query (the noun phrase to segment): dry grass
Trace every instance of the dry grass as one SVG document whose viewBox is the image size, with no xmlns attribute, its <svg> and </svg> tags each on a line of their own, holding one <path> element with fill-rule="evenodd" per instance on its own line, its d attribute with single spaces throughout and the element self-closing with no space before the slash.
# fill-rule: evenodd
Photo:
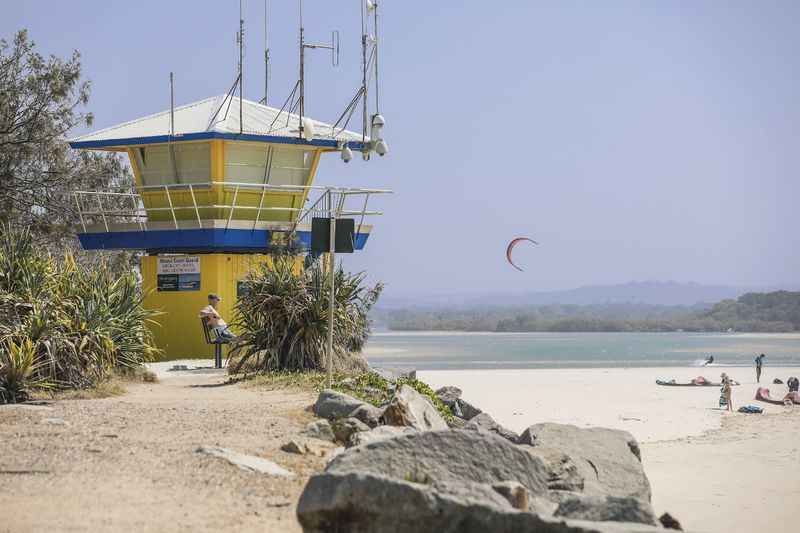
<svg viewBox="0 0 800 533">
<path fill-rule="evenodd" d="M 158 379 L 155 373 L 143 367 L 118 372 L 111 377 L 98 383 L 92 387 L 82 389 L 46 390 L 40 390 L 33 393 L 30 397 L 35 400 L 79 400 L 100 399 L 124 395 L 127 391 L 126 385 L 134 383 L 157 383 Z"/>
</svg>

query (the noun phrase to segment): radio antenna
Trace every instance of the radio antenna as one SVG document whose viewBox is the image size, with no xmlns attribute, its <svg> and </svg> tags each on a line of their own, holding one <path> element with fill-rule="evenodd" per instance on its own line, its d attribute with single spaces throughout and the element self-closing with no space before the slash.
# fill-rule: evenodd
<svg viewBox="0 0 800 533">
<path fill-rule="evenodd" d="M 262 101 L 263 105 L 268 105 L 269 84 L 270 72 L 270 51 L 268 41 L 268 34 L 269 6 L 268 0 L 265 0 L 264 5 L 264 60 L 265 64 L 264 81 L 264 97 Z"/>
<path fill-rule="evenodd" d="M 238 79 L 239 77 L 239 93 L 240 107 L 239 111 L 240 133 L 241 135 L 243 132 L 243 106 L 242 102 L 243 98 L 243 49 L 244 27 L 244 21 L 242 11 L 242 0 L 240 0 L 239 3 L 240 12 L 239 27 L 239 31 L 237 35 L 237 42 L 239 46 Z"/>
<path fill-rule="evenodd" d="M 331 51 L 331 62 L 334 67 L 339 65 L 339 61 L 340 39 L 339 32 L 335 30 L 331 32 L 331 40 L 330 44 L 324 43 L 306 43 L 304 39 L 303 14 L 303 0 L 298 0 L 300 25 L 299 29 L 300 43 L 300 56 L 299 79 L 298 83 L 299 89 L 299 137 L 304 137 L 304 126 L 303 121 L 305 109 L 304 74 L 304 69 L 305 49 L 325 49 Z M 313 134 L 308 135 L 313 137 Z"/>
</svg>

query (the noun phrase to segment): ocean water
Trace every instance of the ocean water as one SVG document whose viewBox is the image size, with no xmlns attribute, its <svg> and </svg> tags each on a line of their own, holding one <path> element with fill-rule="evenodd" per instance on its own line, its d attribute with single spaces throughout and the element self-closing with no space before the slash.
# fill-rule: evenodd
<svg viewBox="0 0 800 533">
<path fill-rule="evenodd" d="M 755 355 L 766 353 L 765 366 L 800 366 L 800 334 L 710 334 L 688 333 L 480 333 L 438 332 L 388 332 L 373 334 L 366 345 L 365 354 L 370 363 L 378 365 L 410 366 L 423 370 L 507 369 L 522 368 L 577 368 L 684 367 L 699 366 L 707 355 L 713 355 L 717 366 L 752 366 Z"/>
</svg>

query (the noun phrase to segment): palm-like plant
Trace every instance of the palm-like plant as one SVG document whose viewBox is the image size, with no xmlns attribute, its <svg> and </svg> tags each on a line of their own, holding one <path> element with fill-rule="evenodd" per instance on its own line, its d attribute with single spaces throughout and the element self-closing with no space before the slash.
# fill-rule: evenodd
<svg viewBox="0 0 800 533">
<path fill-rule="evenodd" d="M 264 267 L 245 281 L 246 294 L 239 298 L 236 308 L 236 326 L 243 332 L 236 349 L 231 352 L 237 359 L 231 369 L 235 373 L 246 367 L 255 367 L 264 371 L 275 370 L 301 371 L 325 368 L 330 294 L 330 275 L 326 274 L 318 261 L 303 270 L 298 270 L 296 258 L 291 255 L 273 256 L 272 264 Z M 351 274 L 338 267 L 334 274 L 335 287 L 333 344 L 334 348 L 334 367 L 343 371 L 365 369 L 366 363 L 359 354 L 370 332 L 368 312 L 377 300 L 383 288 L 382 283 L 369 288 L 364 285 L 365 273 Z"/>
<path fill-rule="evenodd" d="M 136 274 L 131 271 L 115 272 L 103 258 L 91 265 L 79 265 L 69 254 L 60 261 L 38 252 L 28 232 L 0 227 L 0 357 L 3 369 L 0 373 L 0 387 L 9 388 L 10 379 L 27 381 L 26 389 L 39 388 L 46 384 L 66 388 L 83 388 L 91 386 L 104 379 L 115 370 L 135 367 L 151 359 L 156 352 L 147 324 L 155 314 L 143 308 L 143 298 Z M 15 401 L 20 395 L 6 394 L 0 401 Z M 20 349 L 33 354 L 31 361 L 19 355 Z"/>
</svg>

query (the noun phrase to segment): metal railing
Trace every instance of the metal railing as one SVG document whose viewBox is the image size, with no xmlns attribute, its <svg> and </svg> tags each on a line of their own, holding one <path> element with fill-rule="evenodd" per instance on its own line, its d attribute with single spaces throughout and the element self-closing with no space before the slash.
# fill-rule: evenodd
<svg viewBox="0 0 800 533">
<path fill-rule="evenodd" d="M 109 221 L 138 224 L 142 231 L 148 231 L 147 224 L 152 214 L 168 212 L 176 230 L 180 228 L 179 222 L 188 220 L 182 214 L 187 211 L 194 212 L 198 227 L 203 228 L 201 211 L 216 210 L 227 213 L 225 229 L 228 229 L 237 211 L 254 211 L 253 230 L 262 221 L 263 212 L 288 212 L 292 231 L 310 217 L 338 218 L 345 217 L 360 217 L 357 234 L 361 229 L 366 216 L 382 215 L 381 211 L 368 209 L 370 199 L 376 195 L 389 194 L 392 190 L 317 186 L 274 185 L 227 182 L 208 182 L 206 183 L 155 185 L 143 186 L 129 192 L 95 191 L 77 191 L 73 193 L 82 229 L 87 233 L 87 227 L 101 222 L 107 233 L 110 229 Z M 302 195 L 304 203 L 309 201 L 310 194 L 318 191 L 319 195 L 308 207 L 293 207 L 263 206 L 267 195 L 276 192 Z M 231 203 L 198 203 L 197 192 L 216 192 L 221 190 L 225 195 L 233 193 Z M 258 206 L 237 203 L 241 192 L 255 192 L 260 193 Z M 145 206 L 154 199 L 149 193 L 162 193 L 167 205 L 161 207 Z M 191 203 L 184 202 L 185 195 L 178 202 L 174 201 L 174 194 L 188 192 Z M 355 199 L 359 205 L 352 209 L 347 205 Z"/>
</svg>

